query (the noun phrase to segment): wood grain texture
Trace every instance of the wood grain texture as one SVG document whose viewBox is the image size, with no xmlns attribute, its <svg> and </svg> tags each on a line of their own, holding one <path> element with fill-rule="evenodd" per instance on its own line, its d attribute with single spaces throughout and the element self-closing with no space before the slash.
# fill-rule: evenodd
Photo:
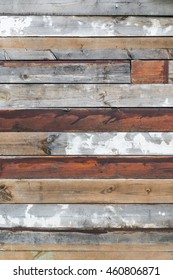
<svg viewBox="0 0 173 280">
<path fill-rule="evenodd" d="M 66 37 L 74 37 L 72 36 L 81 37 L 109 37 L 114 36 L 118 37 L 125 36 L 173 36 L 173 17 L 148 17 L 146 22 L 146 17 L 120 16 L 94 16 L 48 16 L 0 16 L 0 36 L 7 37 L 14 36 L 12 37 L 19 36 L 23 37 L 32 36 L 42 36 L 49 37 L 53 36 Z"/>
<path fill-rule="evenodd" d="M 61 62 L 53 61 L 44 61 L 40 62 L 32 61 L 28 62 L 10 61 L 0 62 L 0 83 L 60 83 L 130 83 L 131 80 L 130 75 L 130 62 L 125 60 L 122 61 L 118 60 L 113 61 L 89 61 L 82 62 L 76 61 L 72 62 L 68 61 Z"/>
<path fill-rule="evenodd" d="M 31 14 L 40 15 L 44 14 L 49 15 L 104 15 L 145 15 L 172 16 L 173 5 L 172 1 L 168 0 L 162 1 L 160 0 L 156 2 L 153 0 L 141 0 L 137 2 L 131 1 L 122 0 L 120 1 L 116 0 L 112 0 L 108 2 L 105 0 L 83 0 L 85 1 L 79 0 L 65 0 L 55 0 L 51 1 L 45 0 L 37 0 L 37 2 L 30 0 L 30 2 L 25 2 L 21 0 L 16 1 L 8 0 L 5 1 L 1 0 L 0 3 L 0 10 L 2 15 L 12 15 L 16 14 L 25 15 Z"/>
<path fill-rule="evenodd" d="M 8 251 L 0 251 L 0 260 L 172 260 L 173 258 L 173 253 L 172 251 L 166 252 L 155 251 L 151 252 L 147 252 L 143 251 L 139 252 L 123 251 L 112 251 L 112 250 L 108 252 L 107 251 L 97 252 L 93 251 L 87 252 L 77 251 L 72 251 L 65 252 L 61 251 Z"/>
<path fill-rule="evenodd" d="M 135 60 L 137 61 L 132 61 L 132 83 L 135 84 L 162 84 L 168 83 L 168 63 L 169 62 L 160 60 L 161 61 L 155 61 L 149 60 L 151 61 L 147 61 Z"/>
<path fill-rule="evenodd" d="M 124 179 L 94 180 L 85 179 L 79 180 L 66 179 L 48 180 L 49 179 L 41 180 L 4 180 L 0 179 L 0 203 L 19 203 L 17 204 L 26 203 L 109 203 L 149 203 L 172 203 L 173 199 L 173 180 L 167 180 L 155 179 L 149 180 L 138 179 L 134 180 L 128 179 L 122 180 Z"/>
<path fill-rule="evenodd" d="M 25 109 L 34 108 L 38 108 L 73 107 L 78 108 L 91 107 L 127 107 L 131 108 L 138 107 L 173 107 L 173 97 L 172 93 L 173 89 L 173 85 L 169 84 L 131 85 L 119 84 L 81 84 L 41 84 L 43 85 L 35 84 L 10 84 L 0 84 L 0 109 L 27 108 Z"/>
<path fill-rule="evenodd" d="M 30 251 L 34 250 L 55 251 L 59 250 L 64 252 L 76 250 L 86 252 L 94 251 L 98 252 L 109 251 L 127 251 L 138 252 L 142 251 L 147 252 L 153 251 L 168 252 L 173 250 L 173 246 L 172 241 L 173 235 L 172 231 L 159 231 L 161 230 L 144 232 L 140 231 L 130 231 L 132 230 L 124 231 L 116 231 L 109 233 L 102 233 L 96 234 L 92 233 L 68 232 L 47 232 L 35 231 L 37 232 L 29 231 L 18 231 L 2 230 L 0 233 L 0 240 L 3 240 L 0 251 L 26 250 Z"/>
<path fill-rule="evenodd" d="M 169 83 L 172 84 L 173 84 L 173 62 L 169 62 Z"/>
<path fill-rule="evenodd" d="M 109 37 L 105 38 L 93 37 L 95 38 L 75 37 L 72 38 L 68 37 L 57 37 L 59 38 L 53 37 L 20 37 L 18 33 L 18 36 L 9 38 L 4 36 L 0 37 L 0 47 L 1 51 L 6 50 L 10 50 L 19 49 L 23 51 L 24 49 L 37 50 L 57 50 L 62 53 L 78 51 L 79 54 L 83 50 L 91 50 L 94 54 L 94 52 L 105 53 L 106 50 L 111 49 L 115 51 L 115 49 L 131 49 L 129 48 L 140 49 L 156 49 L 165 48 L 172 49 L 173 43 L 173 37 L 151 37 L 153 36 L 147 37 L 137 37 L 132 39 L 128 37 Z M 170 54 L 171 58 L 173 56 Z"/>
<path fill-rule="evenodd" d="M 168 229 L 173 227 L 173 205 L 169 204 L 150 205 L 148 204 L 108 204 L 88 204 L 84 206 L 83 204 L 39 204 L 9 204 L 0 204 L 0 228 L 6 229 L 10 228 L 27 229 L 50 229 L 67 231 L 80 230 L 84 232 L 88 230 L 92 231 L 117 229 L 134 229 L 138 228 L 153 229 Z"/>
<path fill-rule="evenodd" d="M 81 48 L 71 49 L 63 49 L 65 50 L 59 49 L 42 50 L 22 49 L 6 49 L 0 50 L 0 60 L 4 61 L 7 60 L 47 60 L 82 60 L 101 59 L 99 60 L 106 59 L 131 59 L 129 60 L 136 59 L 145 59 L 168 60 L 173 59 L 173 49 L 126 49 L 110 48 L 107 45 L 107 49 L 96 49 L 92 46 L 87 49 L 81 45 Z"/>
<path fill-rule="evenodd" d="M 138 156 L 147 155 L 173 155 L 173 133 L 124 133 L 104 133 L 106 132 L 98 133 L 54 133 L 56 132 L 48 133 L 35 133 L 23 132 L 19 133 L 12 132 L 10 133 L 0 133 L 0 156 L 6 156 L 20 155 L 22 156 L 59 155 L 133 155 L 140 155 Z"/>
<path fill-rule="evenodd" d="M 89 108 L 71 109 L 65 108 L 63 109 L 41 109 L 33 110 L 35 109 L 21 110 L 0 110 L 0 131 L 3 132 L 82 132 L 114 132 L 153 132 L 169 132 L 173 131 L 173 108 L 167 108 L 110 108 L 112 109 Z"/>
<path fill-rule="evenodd" d="M 0 159 L 0 178 L 3 179 L 52 179 L 69 179 L 67 178 L 76 179 L 173 179 L 173 156 L 140 157 L 142 156 L 135 157 L 129 156 L 112 156 L 108 157 L 104 156 L 96 157 L 85 157 L 80 156 L 76 157 L 71 156 L 67 157 L 59 156 L 50 157 L 52 156 L 45 157 L 10 157 L 6 158 L 2 157 Z"/>
</svg>

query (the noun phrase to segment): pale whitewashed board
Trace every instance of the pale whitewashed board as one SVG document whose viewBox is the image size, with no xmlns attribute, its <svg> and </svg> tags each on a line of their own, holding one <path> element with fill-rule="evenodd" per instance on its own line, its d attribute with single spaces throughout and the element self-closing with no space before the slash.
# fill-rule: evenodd
<svg viewBox="0 0 173 280">
<path fill-rule="evenodd" d="M 45 0 L 32 0 L 28 1 L 16 0 L 5 0 L 7 1 L 0 0 L 0 10 L 1 14 L 33 14 L 68 15 L 123 15 L 156 15 L 163 16 L 172 15 L 173 5 L 172 0 L 166 0 L 162 1 L 160 0 L 156 1 L 152 0 L 141 0 L 137 1 L 131 0 L 108 0 L 110 1 L 104 0 L 51 0 L 53 1 Z"/>
<path fill-rule="evenodd" d="M 0 227 L 3 228 L 14 228 L 12 227 L 28 228 L 61 229 L 78 229 L 82 230 L 104 228 L 118 228 L 126 229 L 129 228 L 169 228 L 173 227 L 173 205 L 165 204 L 156 205 L 138 204 L 129 205 L 125 204 L 113 205 L 112 204 L 108 205 L 104 204 L 100 205 L 93 205 L 74 204 L 70 205 L 66 204 L 50 204 L 44 205 L 34 204 L 15 204 L 17 205 L 0 204 Z"/>
<path fill-rule="evenodd" d="M 173 17 L 148 17 L 146 21 L 146 17 L 135 17 L 129 16 L 121 17 L 111 16 L 113 17 L 98 16 L 94 17 L 88 16 L 65 16 L 67 17 L 62 16 L 56 17 L 58 16 L 0 16 L 0 36 L 8 37 L 11 36 L 50 36 L 56 36 L 65 37 L 69 36 L 84 37 L 92 37 L 103 36 L 107 37 L 114 36 L 120 37 L 121 36 L 173 36 Z"/>
<path fill-rule="evenodd" d="M 166 85 L 162 84 L 158 85 L 154 84 L 148 85 L 135 85 L 99 84 L 81 84 L 44 84 L 40 85 L 32 84 L 20 84 L 16 85 L 4 84 L 0 84 L 0 109 L 21 108 L 34 108 L 77 107 L 127 107 L 173 107 L 173 85 Z"/>
<path fill-rule="evenodd" d="M 102 155 L 165 155 L 173 155 L 173 133 L 137 133 L 128 133 L 130 132 L 122 133 L 103 133 L 105 132 L 97 133 L 96 132 L 90 133 L 44 133 L 38 132 L 34 133 L 26 132 L 14 133 L 16 132 L 2 133 L 0 135 L 0 155 L 25 155 L 23 156 L 32 155 Z"/>
</svg>

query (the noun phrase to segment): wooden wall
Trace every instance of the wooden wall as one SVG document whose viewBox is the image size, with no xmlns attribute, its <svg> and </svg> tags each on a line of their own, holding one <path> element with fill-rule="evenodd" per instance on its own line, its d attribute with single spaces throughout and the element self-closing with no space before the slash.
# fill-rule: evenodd
<svg viewBox="0 0 173 280">
<path fill-rule="evenodd" d="M 0 1 L 0 259 L 173 259 L 173 32 L 173 4 L 171 0 L 110 1 L 102 0 L 41 0 L 35 1 L 13 0 Z"/>
</svg>

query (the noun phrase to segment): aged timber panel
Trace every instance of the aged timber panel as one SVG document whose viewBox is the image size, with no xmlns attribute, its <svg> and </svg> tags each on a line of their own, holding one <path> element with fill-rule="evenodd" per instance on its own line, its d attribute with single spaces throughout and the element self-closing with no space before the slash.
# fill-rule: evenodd
<svg viewBox="0 0 173 280">
<path fill-rule="evenodd" d="M 8 37 L 11 36 L 41 36 L 50 37 L 48 36 L 71 37 L 75 36 L 78 37 L 104 37 L 102 36 L 108 37 L 113 36 L 117 37 L 124 36 L 173 36 L 173 17 L 149 17 L 146 22 L 146 17 L 139 17 L 127 16 L 123 17 L 113 16 L 97 16 L 93 17 L 89 16 L 24 16 L 0 16 L 0 36 Z"/>
</svg>

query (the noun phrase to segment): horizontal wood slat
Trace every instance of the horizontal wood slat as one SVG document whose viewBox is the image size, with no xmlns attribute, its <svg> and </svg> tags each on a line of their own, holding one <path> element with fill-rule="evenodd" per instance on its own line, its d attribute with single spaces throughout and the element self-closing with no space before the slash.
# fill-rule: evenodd
<svg viewBox="0 0 173 280">
<path fill-rule="evenodd" d="M 155 251 L 147 252 L 143 251 L 139 252 L 125 251 L 112 251 L 112 250 L 108 252 L 107 251 L 97 252 L 93 251 L 87 252 L 77 251 L 73 250 L 75 251 L 70 251 L 66 252 L 62 251 L 4 251 L 0 251 L 0 260 L 172 260 L 173 258 L 173 252 L 171 251 L 165 252 Z"/>
<path fill-rule="evenodd" d="M 71 109 L 65 108 L 63 109 L 41 109 L 33 110 L 35 109 L 25 110 L 0 110 L 0 131 L 3 132 L 71 132 L 94 132 L 106 132 L 110 131 L 119 132 L 169 132 L 173 131 L 173 108 L 121 108 L 102 109 L 98 108 L 89 108 Z"/>
<path fill-rule="evenodd" d="M 80 53 L 82 49 L 85 53 L 85 49 L 90 50 L 94 53 L 99 51 L 104 52 L 109 49 L 115 50 L 116 48 L 121 49 L 128 49 L 132 48 L 143 49 L 154 49 L 165 48 L 172 49 L 173 43 L 173 37 L 151 37 L 153 36 L 147 37 L 134 37 L 133 39 L 128 37 L 111 37 L 103 38 L 93 37 L 95 38 L 75 37 L 72 38 L 68 37 L 58 37 L 60 38 L 52 37 L 20 37 L 18 33 L 18 37 L 10 37 L 10 38 L 2 36 L 0 38 L 0 49 L 9 49 L 7 50 L 20 49 L 22 52 L 24 49 L 37 50 L 57 50 L 60 52 L 65 53 L 77 51 Z"/>
<path fill-rule="evenodd" d="M 25 156 L 38 155 L 106 155 L 173 155 L 173 133 L 98 133 L 53 133 L 32 133 L 24 132 L 18 133 L 11 132 L 13 133 L 0 133 L 0 155 L 21 155 Z"/>
<path fill-rule="evenodd" d="M 57 49 L 43 50 L 21 49 L 6 49 L 0 50 L 0 60 L 71 60 L 69 59 L 76 60 L 81 60 L 102 59 L 131 59 L 129 60 L 136 59 L 147 59 L 166 60 L 173 59 L 173 49 L 133 49 L 120 49 L 115 47 L 109 48 L 109 45 L 103 49 L 94 49 L 94 42 L 90 49 L 85 48 L 81 43 L 81 48 L 71 49 Z"/>
<path fill-rule="evenodd" d="M 169 66 L 167 61 L 161 61 L 163 60 L 155 61 L 147 61 L 135 60 L 137 61 L 132 61 L 132 83 L 137 84 L 157 84 L 168 83 L 168 76 Z"/>
<path fill-rule="evenodd" d="M 148 17 L 146 23 L 146 17 L 135 17 L 127 16 L 123 17 L 111 16 L 97 16 L 93 17 L 89 16 L 31 16 L 0 16 L 0 36 L 6 37 L 13 36 L 11 37 L 19 36 L 23 37 L 30 36 L 45 36 L 52 37 L 50 36 L 71 37 L 75 36 L 78 37 L 97 37 L 99 36 L 103 37 L 117 36 L 115 37 L 128 36 L 173 36 L 173 17 Z"/>
<path fill-rule="evenodd" d="M 16 1 L 6 0 L 5 2 L 2 0 L 0 2 L 0 13 L 9 15 L 18 14 L 23 15 L 34 14 L 39 15 L 43 14 L 50 15 L 103 15 L 147 15 L 145 16 L 152 15 L 165 16 L 172 15 L 173 4 L 170 0 L 160 1 L 155 2 L 154 0 L 141 0 L 137 2 L 126 0 L 121 1 L 115 0 L 105 1 L 107 0 L 87 0 L 83 1 L 79 0 L 65 0 L 55 0 L 51 1 L 45 0 L 36 0 L 38 1 L 30 0 L 29 2 L 25 2 L 21 0 Z"/>
<path fill-rule="evenodd" d="M 168 252 L 173 250 L 173 246 L 172 241 L 173 235 L 172 231 L 163 231 L 157 230 L 157 232 L 151 231 L 144 232 L 140 231 L 116 231 L 109 233 L 105 233 L 95 234 L 91 233 L 69 232 L 55 232 L 27 231 L 12 231 L 4 230 L 0 232 L 0 239 L 3 240 L 0 251 L 6 250 L 10 251 L 15 250 L 23 251 L 24 250 L 33 251 L 31 250 L 57 251 L 57 250 L 66 252 L 69 251 L 80 251 L 87 252 L 94 251 L 98 252 L 109 251 L 127 251 L 138 252 L 142 251 L 147 252 L 157 251 L 162 252 Z"/>
<path fill-rule="evenodd" d="M 118 178 L 131 179 L 173 179 L 173 157 L 171 156 L 134 157 L 126 156 L 95 157 L 85 157 L 80 156 L 76 157 L 70 156 L 68 157 L 58 156 L 50 157 L 11 157 L 6 158 L 2 157 L 0 159 L 0 179 L 35 179 L 39 178 L 50 179 L 65 179 L 69 178 L 74 179 L 114 179 Z"/>
<path fill-rule="evenodd" d="M 83 85 L 75 84 L 45 84 L 41 85 L 37 84 L 20 84 L 16 85 L 4 84 L 0 84 L 0 109 L 23 108 L 39 108 L 70 107 L 101 107 L 127 107 L 131 108 L 136 107 L 173 107 L 173 85 L 155 84 L 145 85 L 105 84 L 81 84 Z"/>
<path fill-rule="evenodd" d="M 172 203 L 173 199 L 173 180 L 164 180 L 158 179 L 146 180 L 141 179 L 132 180 L 128 179 L 102 180 L 96 179 L 98 180 L 75 180 L 69 179 L 65 180 L 47 180 L 49 179 L 41 180 L 4 180 L 0 179 L 0 203 L 19 203 L 17 204 L 26 203 L 109 203 L 149 203 Z"/>
<path fill-rule="evenodd" d="M 44 61 L 40 62 L 38 61 L 32 62 L 34 61 L 28 62 L 10 61 L 0 62 L 0 83 L 68 83 L 131 83 L 130 72 L 130 62 L 125 60 L 122 61 L 118 60 L 113 61 L 89 61 L 82 62 L 76 61 L 72 62 L 68 61 L 61 62 L 55 61 L 50 62 Z"/>
<path fill-rule="evenodd" d="M 21 228 L 26 229 L 30 228 L 41 229 L 71 230 L 80 230 L 84 231 L 90 230 L 94 232 L 98 230 L 125 229 L 139 228 L 158 229 L 168 229 L 173 227 L 173 222 L 172 218 L 173 212 L 173 205 L 169 204 L 152 205 L 144 204 L 134 204 L 130 205 L 126 204 L 96 204 L 98 205 L 90 204 L 86 205 L 80 204 L 46 204 L 46 208 L 44 204 L 17 204 L 13 205 L 4 204 L 0 204 L 0 228 Z"/>
</svg>

